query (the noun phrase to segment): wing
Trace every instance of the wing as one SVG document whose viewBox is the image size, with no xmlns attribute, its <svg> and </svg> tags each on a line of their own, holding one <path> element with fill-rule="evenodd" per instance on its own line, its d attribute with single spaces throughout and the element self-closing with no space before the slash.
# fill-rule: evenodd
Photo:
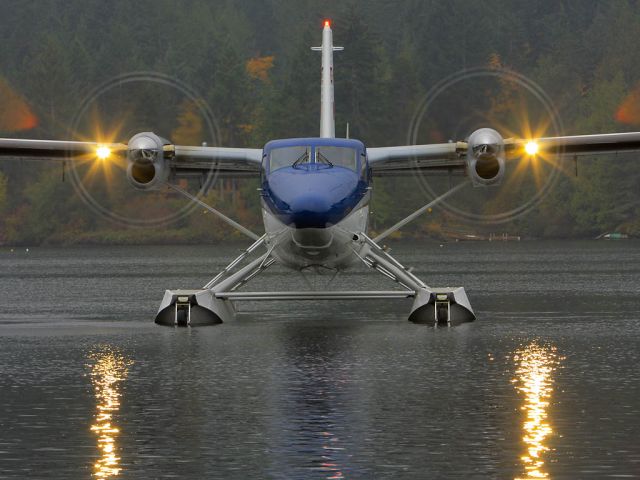
<svg viewBox="0 0 640 480">
<path fill-rule="evenodd" d="M 469 145 L 465 140 L 451 143 L 371 148 L 367 149 L 369 163 L 373 174 L 377 176 L 394 175 L 411 175 L 417 171 L 432 172 L 464 173 L 467 167 Z M 505 157 L 510 160 L 527 155 L 526 147 L 529 143 L 535 145 L 536 154 L 561 157 L 568 156 L 572 158 L 587 155 L 636 151 L 640 151 L 640 132 L 550 137 L 535 139 L 507 139 L 503 141 Z"/>
<path fill-rule="evenodd" d="M 207 175 L 214 167 L 219 175 L 230 177 L 259 176 L 261 167 L 262 149 L 212 147 L 200 146 L 182 146 L 163 142 L 162 149 L 172 175 L 176 177 L 183 177 Z M 0 143 L 0 157 L 34 160 L 48 160 L 77 161 L 94 159 L 106 154 L 126 158 L 128 150 L 128 145 L 123 143 L 108 143 L 69 141 L 16 139 L 1 138 Z"/>
<path fill-rule="evenodd" d="M 389 176 L 412 175 L 416 170 L 436 172 L 464 172 L 466 163 L 465 159 L 467 148 L 467 142 L 449 142 L 451 143 L 404 146 L 369 148 L 367 150 L 368 161 L 374 175 L 379 176 Z"/>
<path fill-rule="evenodd" d="M 219 176 L 228 177 L 256 177 L 260 175 L 262 158 L 262 149 L 188 146 L 174 146 L 174 155 L 169 164 L 175 175 L 181 177 L 206 175 L 210 172 L 214 163 Z"/>
<path fill-rule="evenodd" d="M 126 153 L 127 147 L 125 144 L 117 143 L 112 143 L 102 144 L 94 142 L 66 141 L 39 140 L 23 139 L 12 139 L 2 138 L 0 141 L 0 156 L 5 157 L 32 159 L 59 159 L 64 160 L 89 159 L 98 155 L 98 149 L 102 147 L 109 148 L 110 152 L 114 154 L 119 155 Z"/>
<path fill-rule="evenodd" d="M 539 154 L 544 155 L 569 156 L 574 157 L 607 153 L 617 153 L 640 150 L 640 132 L 630 132 L 626 133 L 616 133 L 570 136 L 550 137 L 535 139 L 505 139 L 505 151 L 509 157 L 518 157 L 525 154 L 525 146 L 533 141 Z"/>
</svg>

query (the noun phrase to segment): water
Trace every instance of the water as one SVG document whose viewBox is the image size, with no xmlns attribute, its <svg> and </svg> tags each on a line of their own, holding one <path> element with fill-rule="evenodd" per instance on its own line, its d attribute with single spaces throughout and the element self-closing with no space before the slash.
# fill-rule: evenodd
<svg viewBox="0 0 640 480">
<path fill-rule="evenodd" d="M 151 321 L 165 288 L 200 287 L 241 247 L 154 247 L 0 250 L 0 478 L 283 478 L 302 479 L 377 478 L 640 478 L 640 242 L 587 242 L 400 244 L 391 252 L 433 286 L 464 285 L 480 320 L 457 329 L 434 329 L 406 322 L 410 301 L 277 302 L 244 304 L 236 321 L 213 327 L 178 329 L 156 326 Z M 335 281 L 331 288 L 390 288 L 384 277 L 361 270 Z M 273 269 L 252 288 L 295 288 L 304 282 L 297 275 Z M 321 289 L 328 278 L 309 280 Z"/>
</svg>

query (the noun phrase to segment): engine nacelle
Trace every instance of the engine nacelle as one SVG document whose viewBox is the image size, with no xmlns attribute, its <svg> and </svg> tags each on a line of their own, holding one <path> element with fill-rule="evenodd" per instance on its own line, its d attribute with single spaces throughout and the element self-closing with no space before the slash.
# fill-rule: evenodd
<svg viewBox="0 0 640 480">
<path fill-rule="evenodd" d="M 162 187 L 168 179 L 169 175 L 169 169 L 163 146 L 171 143 L 151 132 L 144 132 L 136 135 L 131 138 L 128 143 L 127 156 L 128 165 L 127 170 L 127 178 L 131 185 L 140 190 L 153 190 Z"/>
<path fill-rule="evenodd" d="M 467 160 L 467 171 L 473 185 L 478 187 L 495 186 L 500 185 L 505 173 L 505 165 L 504 142 L 502 136 L 495 130 L 488 128 L 482 128 L 473 132 L 468 140 Z"/>
</svg>

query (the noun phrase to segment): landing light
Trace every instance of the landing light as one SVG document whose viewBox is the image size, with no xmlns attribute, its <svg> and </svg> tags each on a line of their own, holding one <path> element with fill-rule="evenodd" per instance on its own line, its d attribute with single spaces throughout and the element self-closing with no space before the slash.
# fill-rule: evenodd
<svg viewBox="0 0 640 480">
<path fill-rule="evenodd" d="M 99 146 L 96 151 L 96 156 L 97 154 L 98 159 L 103 160 L 107 159 L 110 156 L 111 152 L 109 148 L 105 146 Z"/>
<path fill-rule="evenodd" d="M 533 141 L 529 141 L 525 146 L 525 151 L 528 155 L 533 156 L 537 154 L 539 149 L 537 142 Z"/>
</svg>

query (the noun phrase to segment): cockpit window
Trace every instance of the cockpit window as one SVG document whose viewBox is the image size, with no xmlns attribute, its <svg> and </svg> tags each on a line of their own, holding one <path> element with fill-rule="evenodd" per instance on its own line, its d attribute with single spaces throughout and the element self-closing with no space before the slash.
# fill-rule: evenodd
<svg viewBox="0 0 640 480">
<path fill-rule="evenodd" d="M 331 166 L 338 166 L 348 168 L 354 171 L 357 171 L 357 153 L 355 149 L 346 147 L 328 146 L 318 146 L 316 149 L 316 162 L 319 163 Z"/>
<path fill-rule="evenodd" d="M 271 150 L 269 159 L 270 163 L 270 171 L 272 172 L 284 167 L 296 166 L 310 162 L 310 157 L 311 147 L 307 146 L 292 146 L 288 147 L 276 148 Z"/>
</svg>

